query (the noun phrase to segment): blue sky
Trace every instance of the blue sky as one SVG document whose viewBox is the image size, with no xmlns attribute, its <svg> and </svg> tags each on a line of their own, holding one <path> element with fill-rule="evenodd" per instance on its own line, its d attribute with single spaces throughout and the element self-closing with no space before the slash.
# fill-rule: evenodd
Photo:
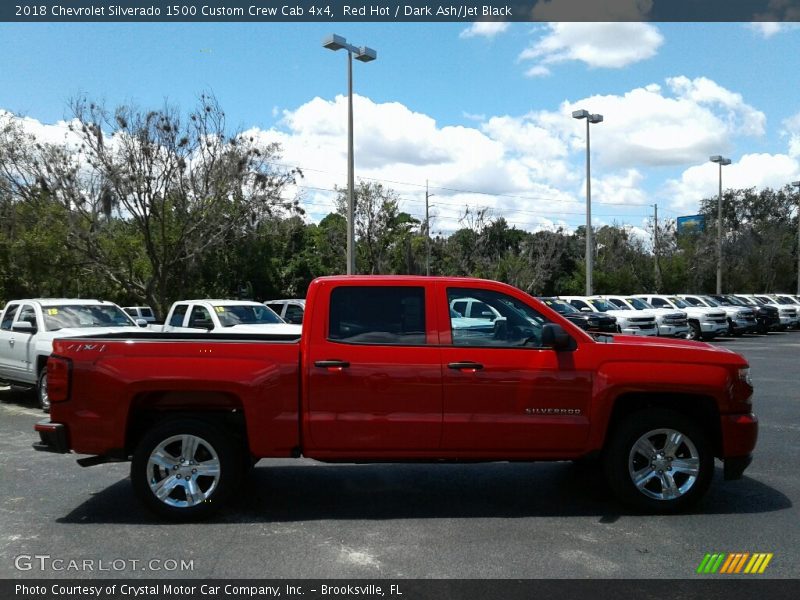
<svg viewBox="0 0 800 600">
<path fill-rule="evenodd" d="M 722 153 L 734 162 L 722 172 L 725 187 L 779 187 L 800 178 L 800 98 L 797 75 L 800 64 L 800 30 L 793 26 L 696 23 L 533 24 L 386 23 L 192 24 L 5 24 L 0 24 L 0 109 L 25 115 L 33 132 L 57 141 L 69 98 L 82 93 L 111 105 L 132 101 L 143 107 L 160 107 L 166 100 L 188 110 L 202 91 L 214 91 L 233 125 L 284 144 L 284 162 L 306 168 L 306 178 L 296 190 L 314 221 L 330 210 L 333 185 L 345 185 L 345 55 L 321 48 L 322 37 L 334 32 L 378 50 L 378 61 L 354 65 L 356 101 L 356 175 L 381 180 L 398 192 L 407 210 L 420 218 L 425 180 L 429 180 L 434 199 L 435 230 L 452 231 L 464 206 L 487 206 L 520 228 L 574 226 L 583 222 L 585 125 L 568 117 L 575 108 L 604 113 L 604 123 L 592 127 L 592 184 L 595 225 L 614 221 L 641 228 L 656 202 L 663 217 L 691 214 L 702 197 L 715 194 L 718 172 L 707 156 Z"/>
</svg>

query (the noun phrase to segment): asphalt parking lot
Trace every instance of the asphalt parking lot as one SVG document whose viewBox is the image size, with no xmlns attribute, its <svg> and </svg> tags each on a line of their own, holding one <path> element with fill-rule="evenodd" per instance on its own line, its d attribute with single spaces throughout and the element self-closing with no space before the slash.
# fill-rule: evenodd
<svg viewBox="0 0 800 600">
<path fill-rule="evenodd" d="M 707 552 L 772 552 L 774 557 L 763 577 L 800 578 L 796 539 L 800 539 L 800 468 L 800 331 L 719 341 L 749 359 L 756 390 L 754 406 L 762 424 L 755 460 L 741 481 L 723 482 L 720 463 L 710 492 L 693 515 L 645 516 L 626 513 L 613 499 L 600 476 L 567 463 L 448 465 L 326 465 L 304 460 L 261 460 L 232 506 L 211 522 L 177 525 L 158 523 L 134 498 L 127 475 L 128 463 L 80 469 L 72 456 L 34 452 L 32 425 L 42 417 L 30 395 L 0 388 L 0 578 L 127 577 L 240 578 L 690 578 Z M 48 559 L 20 558 L 46 555 Z M 73 560 L 80 568 L 68 569 Z"/>
</svg>

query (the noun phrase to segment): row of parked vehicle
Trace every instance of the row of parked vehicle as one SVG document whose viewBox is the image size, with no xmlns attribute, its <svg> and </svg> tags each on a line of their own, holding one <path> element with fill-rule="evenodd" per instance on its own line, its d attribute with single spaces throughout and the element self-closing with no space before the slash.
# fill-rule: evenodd
<svg viewBox="0 0 800 600">
<path fill-rule="evenodd" d="M 763 333 L 800 327 L 800 297 L 789 294 L 681 294 L 673 295 L 651 294 L 629 295 L 564 296 L 540 298 L 546 304 L 580 327 L 589 331 L 651 336 L 683 337 L 688 339 L 709 340 L 721 335 L 737 336 L 746 333 Z"/>
</svg>

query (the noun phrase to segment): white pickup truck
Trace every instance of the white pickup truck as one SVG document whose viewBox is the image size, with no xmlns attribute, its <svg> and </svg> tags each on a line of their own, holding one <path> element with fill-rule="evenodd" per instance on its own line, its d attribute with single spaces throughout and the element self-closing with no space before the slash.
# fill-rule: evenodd
<svg viewBox="0 0 800 600">
<path fill-rule="evenodd" d="M 110 302 L 85 299 L 25 299 L 8 302 L 0 318 L 0 381 L 23 387 L 35 387 L 40 407 L 47 412 L 50 406 L 46 388 L 46 363 L 52 351 L 52 339 L 77 336 L 129 331 L 134 327 L 148 325 L 145 321 L 134 321 L 118 306 Z"/>
<path fill-rule="evenodd" d="M 627 335 L 646 336 L 657 336 L 658 332 L 655 315 L 646 311 L 639 311 L 631 309 L 622 309 L 597 296 L 588 297 L 584 296 L 559 296 L 559 298 L 569 303 L 580 311 L 589 312 L 601 312 L 616 317 L 620 333 Z"/>
<path fill-rule="evenodd" d="M 173 303 L 167 316 L 162 331 L 166 333 L 177 332 L 189 333 L 196 332 L 227 333 L 263 333 L 267 334 L 280 333 L 299 335 L 303 328 L 299 325 L 287 324 L 273 311 L 263 304 L 251 301 L 203 299 L 199 300 L 184 300 Z M 150 325 L 150 330 L 157 329 L 157 326 Z"/>
<path fill-rule="evenodd" d="M 726 334 L 728 330 L 727 313 L 720 308 L 694 307 L 679 297 L 671 295 L 647 294 L 637 294 L 632 297 L 642 298 L 657 308 L 666 308 L 683 311 L 687 314 L 690 330 L 686 338 L 693 340 L 710 340 L 717 336 Z"/>
</svg>

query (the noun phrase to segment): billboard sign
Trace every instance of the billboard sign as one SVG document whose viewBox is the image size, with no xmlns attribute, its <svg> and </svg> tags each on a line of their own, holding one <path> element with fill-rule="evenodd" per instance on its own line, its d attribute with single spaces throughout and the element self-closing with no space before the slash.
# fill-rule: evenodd
<svg viewBox="0 0 800 600">
<path fill-rule="evenodd" d="M 694 233 L 703 232 L 705 229 L 705 215 L 691 215 L 689 216 L 681 216 L 676 219 L 677 229 L 677 234 L 680 235 L 686 233 Z"/>
</svg>

